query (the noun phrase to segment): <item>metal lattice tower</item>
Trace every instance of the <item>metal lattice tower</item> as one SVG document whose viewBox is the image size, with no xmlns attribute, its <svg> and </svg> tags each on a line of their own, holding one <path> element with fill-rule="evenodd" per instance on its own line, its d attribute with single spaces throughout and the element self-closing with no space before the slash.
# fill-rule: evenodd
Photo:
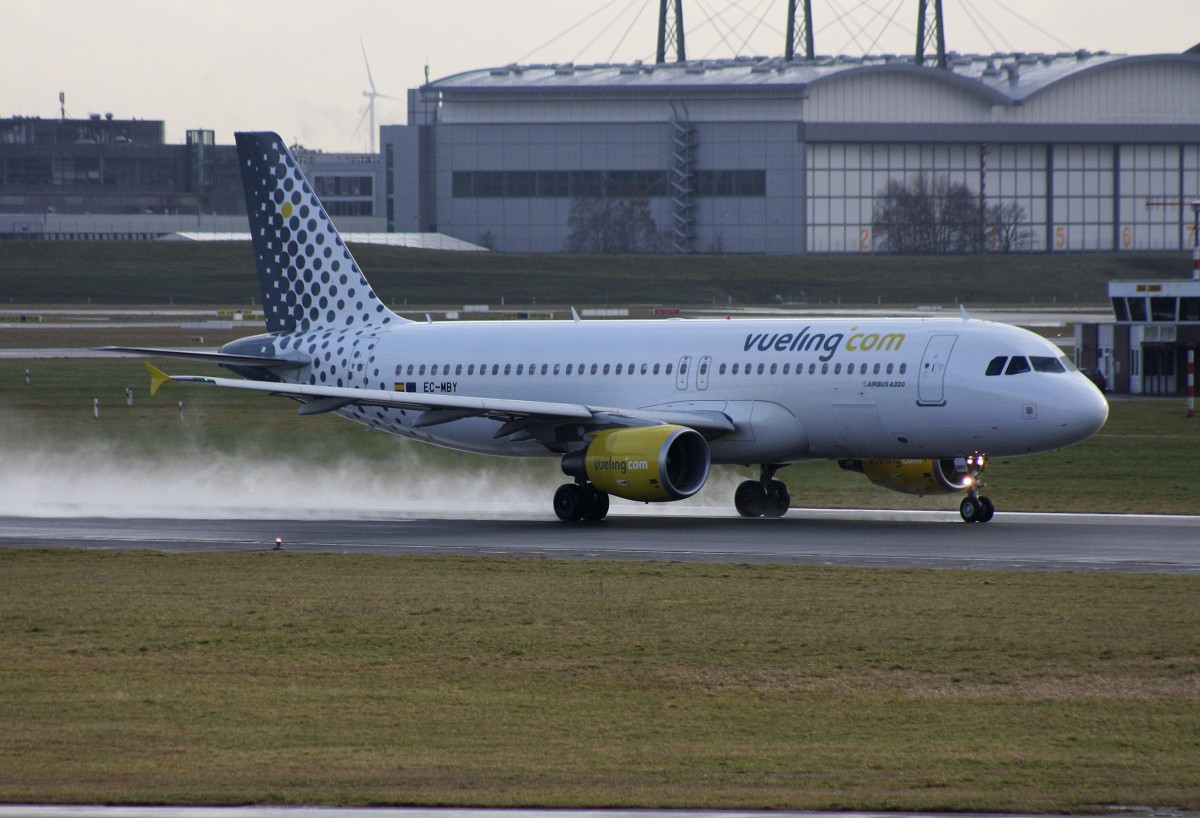
<svg viewBox="0 0 1200 818">
<path fill-rule="evenodd" d="M 927 53 L 932 47 L 936 47 L 936 67 L 943 69 L 947 69 L 943 16 L 943 7 L 942 0 L 933 0 L 932 4 L 928 0 L 919 0 L 919 6 L 917 26 L 916 51 L 914 61 L 916 65 L 924 65 Z M 931 4 L 933 15 L 933 25 L 930 27 L 930 8 Z"/>
<path fill-rule="evenodd" d="M 656 59 L 656 63 L 661 64 L 666 62 L 668 53 L 673 47 L 676 62 L 686 62 L 686 55 L 682 4 L 682 0 L 660 0 L 660 7 Z"/>
<path fill-rule="evenodd" d="M 803 0 L 803 14 L 801 19 L 797 21 L 797 7 L 801 0 L 789 0 L 788 8 L 786 52 L 785 57 L 788 62 L 796 59 L 797 45 L 803 44 L 804 60 L 814 60 L 814 38 L 812 22 L 811 0 Z"/>
</svg>

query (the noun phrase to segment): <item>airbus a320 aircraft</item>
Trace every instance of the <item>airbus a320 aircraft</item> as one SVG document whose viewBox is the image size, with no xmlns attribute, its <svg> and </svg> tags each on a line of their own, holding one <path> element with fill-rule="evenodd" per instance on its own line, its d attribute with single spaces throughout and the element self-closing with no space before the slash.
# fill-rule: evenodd
<svg viewBox="0 0 1200 818">
<path fill-rule="evenodd" d="M 786 485 L 773 477 L 780 466 L 806 460 L 833 459 L 884 487 L 913 494 L 966 493 L 959 510 L 966 522 L 987 522 L 994 504 L 978 490 L 988 456 L 1017 456 L 1056 449 L 1085 440 L 1104 426 L 1109 409 L 1102 394 L 1048 340 L 1016 327 L 973 319 L 852 319 L 688 320 L 412 322 L 390 311 L 373 291 L 283 141 L 275 133 L 238 133 L 236 140 L 268 333 L 234 341 L 215 353 L 137 348 L 109 349 L 213 361 L 243 378 L 167 375 L 150 366 L 153 393 L 168 380 L 253 390 L 295 399 L 301 415 L 337 414 L 361 424 L 445 447 L 495 455 L 559 458 L 569 481 L 556 490 L 552 507 L 562 520 L 599 520 L 608 512 L 610 495 L 644 503 L 684 499 L 701 490 L 713 464 L 759 465 L 761 478 L 739 484 L 734 506 L 745 517 L 782 517 L 790 503 Z"/>
</svg>

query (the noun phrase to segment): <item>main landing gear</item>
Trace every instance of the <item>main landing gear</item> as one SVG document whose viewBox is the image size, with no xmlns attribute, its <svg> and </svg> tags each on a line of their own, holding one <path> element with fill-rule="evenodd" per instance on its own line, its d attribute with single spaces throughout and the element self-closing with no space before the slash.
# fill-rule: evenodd
<svg viewBox="0 0 1200 818">
<path fill-rule="evenodd" d="M 561 521 L 577 521 L 581 520 L 596 521 L 603 519 L 609 511 L 609 495 L 596 489 L 591 483 L 576 483 L 562 484 L 556 491 L 553 500 L 555 513 Z"/>
<path fill-rule="evenodd" d="M 735 492 L 734 500 L 737 511 L 742 517 L 768 517 L 777 518 L 785 515 L 790 505 L 790 495 L 786 484 L 773 478 L 778 466 L 764 463 L 761 467 L 761 476 L 758 481 L 750 480 L 740 483 Z"/>
<path fill-rule="evenodd" d="M 966 458 L 967 471 L 970 478 L 970 486 L 968 490 L 968 496 L 963 499 L 960 505 L 960 515 L 965 523 L 987 523 L 993 518 L 995 511 L 994 505 L 990 498 L 979 495 L 979 490 L 983 485 L 979 477 L 986 466 L 987 460 L 986 456 L 982 454 L 975 454 Z"/>
</svg>

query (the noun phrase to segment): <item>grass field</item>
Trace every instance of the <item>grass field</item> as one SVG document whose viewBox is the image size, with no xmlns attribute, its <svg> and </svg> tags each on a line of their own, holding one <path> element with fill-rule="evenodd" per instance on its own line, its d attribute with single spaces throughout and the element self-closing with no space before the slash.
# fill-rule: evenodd
<svg viewBox="0 0 1200 818">
<path fill-rule="evenodd" d="M 1093 812 L 1132 804 L 1200 809 L 1200 614 L 1198 577 L 828 569 L 773 566 L 305 556 L 275 553 L 173 555 L 3 550 L 0 564 L 0 802 L 379 804 Z"/>
<path fill-rule="evenodd" d="M 1191 260 L 1185 253 L 1016 255 L 902 257 L 877 255 L 739 256 L 578 256 L 555 254 L 460 253 L 359 245 L 351 249 L 382 299 L 395 308 L 479 304 L 586 306 L 656 304 L 680 306 L 769 304 L 781 299 L 787 302 L 904 305 L 937 304 L 1106 305 L 1108 280 L 1186 278 Z M 259 296 L 250 245 L 236 242 L 4 242 L 0 244 L 0 301 L 28 305 L 251 305 Z"/>
</svg>

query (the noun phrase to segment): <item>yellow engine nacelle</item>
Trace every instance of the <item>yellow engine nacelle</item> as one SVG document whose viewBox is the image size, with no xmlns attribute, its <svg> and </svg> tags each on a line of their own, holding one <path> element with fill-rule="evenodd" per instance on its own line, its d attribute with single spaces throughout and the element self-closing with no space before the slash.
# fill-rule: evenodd
<svg viewBox="0 0 1200 818">
<path fill-rule="evenodd" d="M 932 494 L 948 494 L 968 490 L 974 482 L 968 471 L 965 457 L 955 459 L 925 460 L 895 459 L 839 461 L 839 465 L 846 469 L 863 473 L 875 484 L 895 491 L 922 496 Z"/>
<path fill-rule="evenodd" d="M 704 437 L 692 429 L 670 424 L 605 430 L 595 433 L 587 448 L 564 456 L 561 469 L 568 475 L 587 479 L 602 492 L 638 502 L 660 502 L 684 499 L 693 495 L 703 486 L 708 476 L 711 460 L 709 448 Z"/>
</svg>

